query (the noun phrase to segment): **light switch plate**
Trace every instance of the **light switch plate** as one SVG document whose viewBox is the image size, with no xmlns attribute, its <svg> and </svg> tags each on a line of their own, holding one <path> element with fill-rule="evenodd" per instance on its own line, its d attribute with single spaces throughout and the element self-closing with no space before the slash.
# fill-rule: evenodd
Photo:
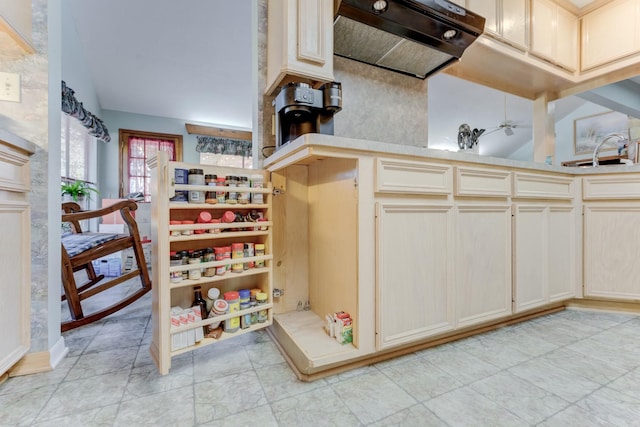
<svg viewBox="0 0 640 427">
<path fill-rule="evenodd" d="M 13 73 L 0 72 L 0 100 L 5 101 L 20 102 L 20 75 Z"/>
</svg>

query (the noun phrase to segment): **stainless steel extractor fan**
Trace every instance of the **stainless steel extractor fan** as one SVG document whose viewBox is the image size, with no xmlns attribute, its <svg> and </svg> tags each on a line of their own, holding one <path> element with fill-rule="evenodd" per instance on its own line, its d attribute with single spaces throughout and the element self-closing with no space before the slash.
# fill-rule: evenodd
<svg viewBox="0 0 640 427">
<path fill-rule="evenodd" d="M 486 133 L 484 134 L 485 136 L 494 133 L 498 131 L 503 130 L 506 135 L 511 136 L 515 134 L 514 130 L 520 128 L 529 128 L 532 126 L 525 124 L 520 123 L 517 121 L 511 120 L 507 118 L 507 96 L 505 93 L 504 98 L 504 120 L 497 125 L 498 126 L 488 128 Z"/>
</svg>

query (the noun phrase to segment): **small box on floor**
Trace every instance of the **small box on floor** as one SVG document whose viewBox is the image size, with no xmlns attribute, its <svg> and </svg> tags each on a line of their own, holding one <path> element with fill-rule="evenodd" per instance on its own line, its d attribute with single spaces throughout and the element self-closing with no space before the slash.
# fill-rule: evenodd
<svg viewBox="0 0 640 427">
<path fill-rule="evenodd" d="M 327 314 L 326 317 L 325 331 L 330 337 L 335 338 L 338 343 L 342 344 L 353 343 L 353 321 L 348 313 L 342 311 L 331 314 Z"/>
</svg>

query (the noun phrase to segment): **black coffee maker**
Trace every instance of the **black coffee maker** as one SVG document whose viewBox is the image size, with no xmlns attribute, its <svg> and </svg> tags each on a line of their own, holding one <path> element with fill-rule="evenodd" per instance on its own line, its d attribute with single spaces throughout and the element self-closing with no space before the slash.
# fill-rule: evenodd
<svg viewBox="0 0 640 427">
<path fill-rule="evenodd" d="M 292 141 L 296 138 L 307 133 L 334 134 L 333 116 L 342 109 L 342 102 L 341 83 L 332 82 L 325 84 L 318 89 L 314 89 L 305 83 L 290 83 L 283 87 L 273 102 L 275 107 L 276 149 Z"/>
</svg>

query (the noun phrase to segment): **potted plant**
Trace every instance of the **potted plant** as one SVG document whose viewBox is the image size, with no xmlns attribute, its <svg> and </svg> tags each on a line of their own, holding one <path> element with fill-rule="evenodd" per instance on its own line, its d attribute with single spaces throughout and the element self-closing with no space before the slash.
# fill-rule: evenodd
<svg viewBox="0 0 640 427">
<path fill-rule="evenodd" d="M 71 182 L 62 184 L 61 189 L 61 193 L 64 199 L 65 195 L 66 196 L 76 202 L 80 202 L 85 199 L 90 199 L 91 192 L 99 194 L 98 190 L 94 188 L 89 186 L 86 182 L 76 180 L 75 182 Z"/>
</svg>

